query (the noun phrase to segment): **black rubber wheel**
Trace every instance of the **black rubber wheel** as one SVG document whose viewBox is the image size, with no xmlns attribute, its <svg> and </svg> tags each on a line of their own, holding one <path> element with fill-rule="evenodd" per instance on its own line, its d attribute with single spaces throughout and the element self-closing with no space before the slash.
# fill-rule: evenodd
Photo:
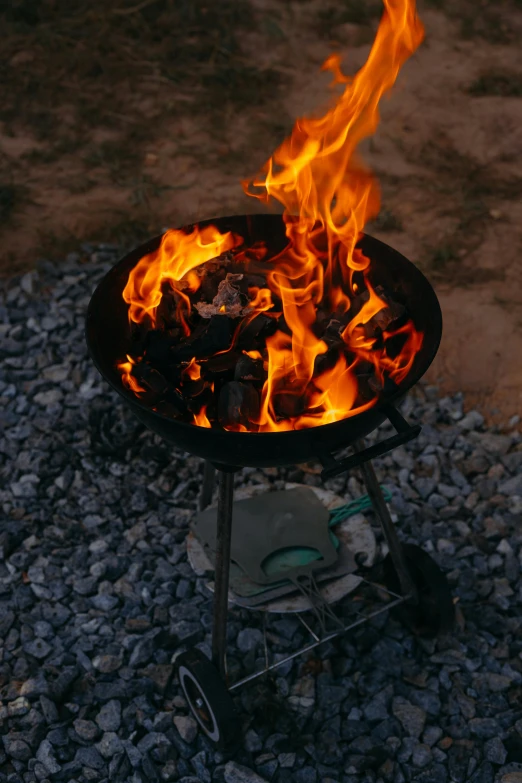
<svg viewBox="0 0 522 783">
<path fill-rule="evenodd" d="M 398 606 L 393 613 L 402 622 L 409 627 L 417 636 L 432 637 L 451 631 L 455 622 L 455 609 L 450 588 L 445 575 L 430 555 L 419 546 L 412 544 L 405 544 L 403 550 L 407 565 L 418 592 L 419 603 L 414 606 L 405 603 Z M 384 582 L 386 587 L 396 594 L 401 594 L 400 582 L 389 553 L 383 563 Z"/>
<path fill-rule="evenodd" d="M 211 661 L 198 648 L 193 648 L 179 655 L 176 660 L 177 674 L 186 699 L 192 713 L 205 735 L 222 751 L 229 752 L 236 750 L 241 740 L 241 725 L 228 689 Z"/>
</svg>

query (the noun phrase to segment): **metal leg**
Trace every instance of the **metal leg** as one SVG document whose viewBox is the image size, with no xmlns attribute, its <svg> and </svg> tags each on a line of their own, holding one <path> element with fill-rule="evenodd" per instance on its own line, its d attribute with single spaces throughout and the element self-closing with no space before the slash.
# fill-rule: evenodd
<svg viewBox="0 0 522 783">
<path fill-rule="evenodd" d="M 228 604 L 228 596 L 230 561 L 233 505 L 234 473 L 219 471 L 219 490 L 217 524 L 217 547 L 215 563 L 215 581 L 212 636 L 212 660 L 224 680 L 226 675 L 225 664 L 226 636 Z"/>
<path fill-rule="evenodd" d="M 409 596 L 408 603 L 417 603 L 417 590 L 411 578 L 407 564 L 404 556 L 403 549 L 392 521 L 371 461 L 367 461 L 360 465 L 367 491 L 372 503 L 374 510 L 380 521 L 394 567 L 399 578 L 403 596 Z M 356 447 L 357 451 L 364 449 L 364 441 L 358 441 Z"/>
<path fill-rule="evenodd" d="M 199 510 L 202 511 L 210 504 L 215 484 L 216 468 L 206 459 L 204 466 L 203 480 L 199 500 Z"/>
</svg>

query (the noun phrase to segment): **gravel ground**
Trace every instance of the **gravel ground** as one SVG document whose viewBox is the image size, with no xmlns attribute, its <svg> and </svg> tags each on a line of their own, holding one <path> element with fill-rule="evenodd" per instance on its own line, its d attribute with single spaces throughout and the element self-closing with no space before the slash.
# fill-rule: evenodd
<svg viewBox="0 0 522 783">
<path fill-rule="evenodd" d="M 114 248 L 83 246 L 82 257 L 72 254 L 60 268 L 41 261 L 38 272 L 3 283 L 0 294 L 0 505 L 0 781 L 162 781 L 248 783 L 333 783 L 450 783 L 522 783 L 522 640 L 519 617 L 522 601 L 522 441 L 515 418 L 502 430 L 486 429 L 478 412 L 463 413 L 462 396 L 440 399 L 433 387 L 422 387 L 404 404 L 407 417 L 424 425 L 418 440 L 374 463 L 380 478 L 393 492 L 392 508 L 403 538 L 423 545 L 443 568 L 459 601 L 458 626 L 453 638 L 419 641 L 387 614 L 316 654 L 311 660 L 283 667 L 272 680 L 245 687 L 237 697 L 246 730 L 242 748 L 231 760 L 216 752 L 197 729 L 173 675 L 172 655 L 184 644 L 197 644 L 209 652 L 211 604 L 204 581 L 195 577 L 185 558 L 185 536 L 202 475 L 202 461 L 168 447 L 138 424 L 100 379 L 86 355 L 83 332 L 86 307 L 96 281 L 119 257 Z M 256 615 L 236 611 L 229 624 L 230 667 L 238 673 L 252 670 L 260 651 Z M 237 485 L 262 484 L 280 488 L 286 480 L 319 483 L 318 475 L 296 469 L 245 470 L 237 476 Z M 297 620 L 276 619 L 280 654 L 304 641 Z M 327 486 L 350 500 L 363 492 L 357 477 L 330 481 Z"/>
</svg>

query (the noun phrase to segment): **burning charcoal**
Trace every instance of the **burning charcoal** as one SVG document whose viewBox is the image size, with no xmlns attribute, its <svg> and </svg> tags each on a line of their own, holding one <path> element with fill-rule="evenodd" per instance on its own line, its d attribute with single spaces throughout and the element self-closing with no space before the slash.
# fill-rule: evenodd
<svg viewBox="0 0 522 783">
<path fill-rule="evenodd" d="M 258 393 L 254 387 L 248 384 L 233 381 L 224 385 L 219 396 L 218 413 L 218 419 L 222 426 L 226 426 L 243 425 L 249 429 L 253 429 L 251 422 L 258 419 L 260 411 L 260 403 Z"/>
<path fill-rule="evenodd" d="M 214 273 L 218 270 L 222 268 L 227 266 L 232 262 L 234 257 L 231 251 L 226 251 L 218 256 L 211 259 L 205 263 L 204 268 L 206 272 L 210 273 Z"/>
<path fill-rule="evenodd" d="M 156 311 L 156 321 L 159 325 L 168 327 L 176 323 L 176 299 L 174 293 L 170 290 L 168 290 L 163 292 L 161 300 Z"/>
<path fill-rule="evenodd" d="M 134 366 L 132 374 L 140 384 L 147 388 L 155 397 L 159 398 L 165 395 L 169 387 L 167 380 L 156 370 L 152 368 L 144 362 L 140 362 Z"/>
<path fill-rule="evenodd" d="M 180 393 L 168 382 L 164 376 L 155 369 L 151 367 L 144 362 L 140 362 L 133 367 L 132 375 L 145 391 L 140 394 L 140 399 L 150 405 L 156 405 L 165 400 L 171 402 L 181 414 L 186 411 L 186 404 Z"/>
<path fill-rule="evenodd" d="M 261 275 L 257 274 L 252 274 L 244 273 L 243 285 L 245 286 L 245 292 L 247 292 L 249 288 L 255 287 L 260 288 L 267 288 L 267 282 L 265 277 Z"/>
<path fill-rule="evenodd" d="M 374 363 L 367 361 L 358 361 L 355 367 L 355 372 L 357 376 L 365 376 L 363 375 L 369 376 L 374 373 Z"/>
<path fill-rule="evenodd" d="M 182 387 L 183 397 L 188 398 L 194 398 L 200 395 L 209 384 L 204 378 L 200 378 L 197 380 L 192 380 L 188 379 L 184 381 Z"/>
<path fill-rule="evenodd" d="M 144 352 L 146 360 L 155 365 L 162 365 L 168 363 L 172 360 L 172 355 L 171 351 L 173 343 L 172 338 L 165 332 L 161 330 L 150 330 L 147 335 Z"/>
<path fill-rule="evenodd" d="M 206 360 L 204 366 L 209 373 L 221 373 L 235 368 L 242 355 L 239 351 L 231 350 L 213 356 Z"/>
<path fill-rule="evenodd" d="M 338 343 L 323 353 L 318 355 L 315 360 L 314 367 L 314 376 L 318 376 L 324 373 L 326 370 L 331 369 L 335 366 L 339 358 L 339 345 L 343 342 L 338 340 Z"/>
<path fill-rule="evenodd" d="M 396 328 L 400 320 L 406 312 L 406 308 L 402 305 L 396 302 L 392 302 L 373 316 L 368 322 L 363 325 L 364 334 L 366 338 L 374 338 L 380 336 L 384 331 Z"/>
<path fill-rule="evenodd" d="M 212 302 L 217 293 L 219 285 L 226 277 L 226 270 L 219 270 L 209 274 L 205 274 L 202 280 L 200 291 L 200 301 L 208 303 Z"/>
<path fill-rule="evenodd" d="M 367 402 L 375 398 L 376 392 L 372 389 L 370 385 L 370 381 L 373 376 L 366 374 L 361 374 L 357 376 L 359 396 L 362 402 Z"/>
<path fill-rule="evenodd" d="M 258 342 L 263 342 L 279 328 L 279 324 L 277 319 L 261 313 L 254 318 L 242 328 L 237 343 L 237 347 L 244 350 L 250 350 L 257 347 Z"/>
<path fill-rule="evenodd" d="M 243 274 L 227 274 L 225 279 L 220 282 L 218 288 L 217 293 L 213 299 L 212 304 L 198 302 L 195 306 L 200 316 L 204 318 L 210 318 L 214 315 L 222 313 L 232 318 L 236 318 L 241 315 L 244 305 L 243 298 L 237 284 L 243 278 Z"/>
<path fill-rule="evenodd" d="M 153 408 L 156 412 L 168 418 L 178 418 L 182 415 L 182 411 L 175 405 L 171 402 L 166 400 L 162 400 Z"/>
<path fill-rule="evenodd" d="M 249 356 L 242 354 L 236 364 L 234 377 L 236 381 L 243 380 L 255 381 L 256 380 L 260 381 L 266 379 L 266 373 L 263 366 L 263 361 L 253 359 Z"/>
<path fill-rule="evenodd" d="M 368 302 L 370 297 L 369 292 L 366 288 L 364 290 L 357 294 L 352 300 L 350 308 L 341 318 L 343 326 L 350 322 L 361 310 L 364 305 Z"/>
<path fill-rule="evenodd" d="M 368 384 L 370 388 L 376 394 L 382 393 L 383 388 L 383 384 L 380 379 L 373 375 L 369 377 Z"/>
<path fill-rule="evenodd" d="M 340 320 L 336 319 L 329 320 L 329 322 L 324 332 L 321 336 L 321 339 L 330 347 L 335 347 L 339 348 L 343 343 L 342 332 L 344 328 Z"/>
<path fill-rule="evenodd" d="M 224 351 L 229 347 L 232 337 L 232 333 L 233 327 L 231 319 L 224 315 L 215 315 L 206 322 L 206 325 L 204 321 L 201 331 L 199 329 L 185 342 L 172 351 L 172 356 L 173 360 L 178 362 L 187 361 L 194 357 L 197 359 L 207 358 L 220 351 Z"/>
<path fill-rule="evenodd" d="M 298 393 L 294 394 L 290 392 L 283 391 L 275 395 L 273 399 L 275 413 L 278 417 L 283 419 L 292 418 L 302 415 L 305 411 L 306 403 L 304 396 Z"/>
</svg>

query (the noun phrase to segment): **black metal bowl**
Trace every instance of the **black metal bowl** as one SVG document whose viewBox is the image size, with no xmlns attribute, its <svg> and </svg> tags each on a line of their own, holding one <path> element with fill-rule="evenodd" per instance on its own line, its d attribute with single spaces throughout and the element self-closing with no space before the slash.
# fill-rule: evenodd
<svg viewBox="0 0 522 783">
<path fill-rule="evenodd" d="M 379 426 L 387 417 L 387 410 L 398 404 L 428 369 L 438 350 L 442 332 L 442 315 L 436 294 L 426 278 L 418 268 L 393 248 L 366 234 L 361 241 L 361 249 L 371 260 L 369 279 L 373 286 L 380 284 L 392 291 L 398 301 L 405 303 L 416 328 L 424 333 L 424 340 L 407 377 L 391 394 L 384 394 L 378 404 L 363 413 L 329 424 L 301 430 L 270 433 L 240 433 L 204 428 L 169 418 L 153 411 L 124 386 L 115 363 L 131 351 L 127 305 L 121 296 L 130 271 L 142 257 L 160 247 L 161 236 L 153 238 L 131 252 L 115 265 L 100 282 L 89 303 L 86 326 L 86 339 L 92 360 L 103 377 L 119 394 L 143 424 L 177 447 L 223 466 L 267 467 L 298 464 L 318 457 L 323 457 L 352 444 Z M 282 249 L 287 242 L 281 215 L 255 215 L 224 217 L 201 222 L 200 226 L 212 223 L 222 232 L 231 231 L 241 235 L 248 245 L 263 239 L 272 251 Z"/>
</svg>

